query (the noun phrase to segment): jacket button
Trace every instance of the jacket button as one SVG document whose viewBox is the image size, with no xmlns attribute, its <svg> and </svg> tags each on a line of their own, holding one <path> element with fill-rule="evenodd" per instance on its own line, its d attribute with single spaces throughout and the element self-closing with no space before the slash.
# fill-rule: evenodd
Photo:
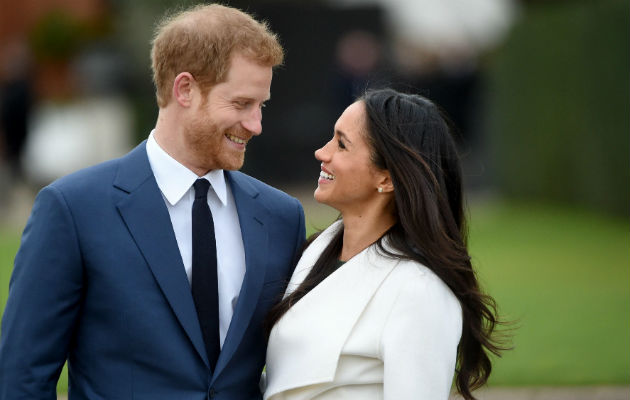
<svg viewBox="0 0 630 400">
<path fill-rule="evenodd" d="M 210 388 L 208 393 L 210 398 L 214 398 L 216 396 L 216 392 L 214 388 Z"/>
</svg>

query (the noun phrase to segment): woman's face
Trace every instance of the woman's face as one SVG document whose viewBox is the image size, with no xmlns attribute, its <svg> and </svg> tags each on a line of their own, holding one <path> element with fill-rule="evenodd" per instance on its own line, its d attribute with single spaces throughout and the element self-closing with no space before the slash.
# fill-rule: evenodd
<svg viewBox="0 0 630 400">
<path fill-rule="evenodd" d="M 347 211 L 355 211 L 359 212 L 379 196 L 378 189 L 379 182 L 383 175 L 373 164 L 370 157 L 371 150 L 366 140 L 366 116 L 364 103 L 359 101 L 352 104 L 345 110 L 336 122 L 332 139 L 321 148 L 315 151 L 315 158 L 321 162 L 321 170 L 317 188 L 314 194 L 315 199 L 319 202 L 335 208 L 343 213 Z"/>
</svg>

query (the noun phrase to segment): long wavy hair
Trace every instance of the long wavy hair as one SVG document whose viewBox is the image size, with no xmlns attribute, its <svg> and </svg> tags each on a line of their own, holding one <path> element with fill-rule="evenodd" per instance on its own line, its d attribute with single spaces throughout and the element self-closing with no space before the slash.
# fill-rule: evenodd
<svg viewBox="0 0 630 400">
<path fill-rule="evenodd" d="M 485 384 L 492 370 L 489 352 L 498 355 L 505 349 L 502 339 L 496 337 L 495 329 L 499 323 L 495 301 L 481 291 L 467 249 L 467 232 L 462 189 L 462 176 L 460 162 L 452 132 L 452 125 L 446 115 L 431 101 L 419 95 L 403 94 L 390 89 L 367 91 L 359 100 L 365 104 L 366 116 L 366 139 L 371 148 L 371 160 L 377 168 L 389 171 L 394 187 L 396 222 L 377 242 L 379 250 L 387 255 L 416 261 L 428 267 L 448 285 L 460 302 L 463 313 L 463 328 L 458 350 L 455 383 L 460 394 L 467 400 L 476 400 L 471 392 Z M 270 329 L 292 305 L 338 268 L 338 258 L 342 248 L 343 226 L 335 235 L 300 286 L 271 310 L 266 324 Z M 394 251 L 388 252 L 382 244 L 385 239 Z"/>
</svg>

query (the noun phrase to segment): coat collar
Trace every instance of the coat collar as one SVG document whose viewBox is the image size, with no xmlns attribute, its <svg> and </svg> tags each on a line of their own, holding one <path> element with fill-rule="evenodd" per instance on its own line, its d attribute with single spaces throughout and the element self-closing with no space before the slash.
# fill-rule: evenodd
<svg viewBox="0 0 630 400">
<path fill-rule="evenodd" d="M 169 214 L 155 179 L 148 160 L 145 140 L 120 160 L 118 170 L 113 185 L 127 194 L 120 199 L 116 205 L 120 214 L 172 309 L 202 359 L 208 364 L 207 356 L 190 288 L 172 227 Z"/>
<path fill-rule="evenodd" d="M 238 348 L 248 327 L 257 305 L 262 289 L 267 268 L 265 255 L 268 248 L 268 227 L 269 212 L 262 201 L 258 198 L 260 193 L 251 183 L 250 178 L 240 172 L 226 171 L 226 177 L 235 200 L 245 251 L 246 271 L 237 302 L 224 344 L 218 359 L 216 369 L 213 375 L 212 382 L 216 380 Z"/>
<path fill-rule="evenodd" d="M 267 356 L 267 371 L 268 385 L 265 397 L 270 397 L 277 393 L 299 387 L 333 381 L 342 349 L 360 316 L 380 286 L 400 260 L 380 255 L 376 245 L 372 245 L 345 263 L 295 304 L 278 322 L 271 332 Z M 321 234 L 307 249 L 297 266 L 288 288 L 288 292 L 295 290 L 308 274 L 312 266 L 340 227 L 338 221 Z"/>
</svg>

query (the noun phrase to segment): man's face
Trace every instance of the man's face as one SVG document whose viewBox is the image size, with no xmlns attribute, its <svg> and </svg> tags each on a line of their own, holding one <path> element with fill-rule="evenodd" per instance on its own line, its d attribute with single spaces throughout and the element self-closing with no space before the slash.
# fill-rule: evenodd
<svg viewBox="0 0 630 400">
<path fill-rule="evenodd" d="M 204 98 L 192 105 L 192 114 L 184 128 L 184 138 L 189 155 L 196 169 L 208 171 L 215 169 L 237 170 L 242 167 L 247 143 L 252 137 L 262 132 L 262 108 L 270 96 L 270 88 L 272 77 L 272 67 L 260 65 L 238 54 L 233 54 L 231 64 L 225 81 L 214 85 Z"/>
</svg>

